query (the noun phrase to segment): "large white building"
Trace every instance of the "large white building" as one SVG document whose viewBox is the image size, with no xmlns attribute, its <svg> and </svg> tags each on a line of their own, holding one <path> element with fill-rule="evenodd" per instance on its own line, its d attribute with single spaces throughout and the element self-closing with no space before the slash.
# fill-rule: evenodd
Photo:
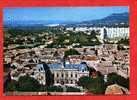
<svg viewBox="0 0 137 100">
<path fill-rule="evenodd" d="M 89 32 L 93 30 L 101 32 L 100 33 L 100 38 L 103 39 L 104 39 L 104 33 L 106 33 L 108 38 L 118 38 L 116 37 L 121 38 L 129 38 L 129 34 L 130 30 L 129 32 L 129 27 L 78 27 L 74 28 L 70 27 L 65 29 L 68 30 L 69 30 L 77 32 L 80 31 L 84 32 L 88 34 L 89 34 Z"/>
<path fill-rule="evenodd" d="M 107 27 L 103 28 L 106 29 L 107 34 L 108 38 L 118 38 L 116 37 L 123 38 L 128 38 L 129 36 L 129 27 Z"/>
</svg>

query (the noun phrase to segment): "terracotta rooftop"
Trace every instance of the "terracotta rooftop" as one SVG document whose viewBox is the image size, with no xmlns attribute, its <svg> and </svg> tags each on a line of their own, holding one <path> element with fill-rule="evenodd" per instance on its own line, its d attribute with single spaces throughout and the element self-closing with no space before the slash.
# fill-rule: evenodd
<svg viewBox="0 0 137 100">
<path fill-rule="evenodd" d="M 83 56 L 83 60 L 90 60 L 94 61 L 98 59 L 97 58 L 96 56 Z"/>
<path fill-rule="evenodd" d="M 115 84 L 108 86 L 106 89 L 105 94 L 108 95 L 116 95 L 129 94 L 127 89 L 123 87 L 118 85 L 119 84 Z"/>
</svg>

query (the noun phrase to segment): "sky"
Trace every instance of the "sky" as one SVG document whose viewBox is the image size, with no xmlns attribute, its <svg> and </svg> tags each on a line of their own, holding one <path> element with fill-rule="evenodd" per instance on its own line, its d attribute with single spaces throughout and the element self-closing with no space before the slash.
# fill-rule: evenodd
<svg viewBox="0 0 137 100">
<path fill-rule="evenodd" d="M 53 21 L 57 20 L 66 21 L 78 21 L 76 22 L 83 21 L 96 19 L 100 19 L 105 17 L 113 13 L 119 13 L 128 12 L 128 7 L 124 6 L 113 6 L 109 7 L 47 7 L 39 8 L 41 7 L 25 8 L 5 8 L 3 11 L 3 20 L 6 21 L 11 21 L 9 20 L 16 21 L 27 21 L 31 20 L 36 21 L 42 20 L 47 21 L 53 20 Z"/>
</svg>

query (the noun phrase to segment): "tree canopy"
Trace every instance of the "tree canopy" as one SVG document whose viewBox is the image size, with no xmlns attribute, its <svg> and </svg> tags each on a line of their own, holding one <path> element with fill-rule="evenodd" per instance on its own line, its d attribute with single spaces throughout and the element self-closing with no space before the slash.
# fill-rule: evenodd
<svg viewBox="0 0 137 100">
<path fill-rule="evenodd" d="M 118 41 L 118 44 L 130 45 L 128 44 L 130 43 L 129 39 L 125 39 L 127 38 L 123 39 L 122 39 Z"/>
<path fill-rule="evenodd" d="M 67 57 L 69 55 L 80 55 L 80 54 L 77 50 L 73 49 L 68 49 L 70 50 L 65 51 L 65 56 Z"/>
<path fill-rule="evenodd" d="M 18 81 L 18 91 L 39 91 L 40 90 L 40 86 L 39 82 L 35 79 L 31 77 L 27 76 L 21 76 Z"/>
<path fill-rule="evenodd" d="M 107 85 L 115 84 L 115 83 L 122 86 L 127 88 L 128 90 L 129 88 L 129 78 L 127 78 L 127 79 L 115 73 L 112 73 L 108 74 L 108 80 Z"/>
<path fill-rule="evenodd" d="M 79 80 L 78 85 L 82 86 L 84 88 L 89 92 L 93 93 L 94 94 L 104 94 L 106 87 L 104 83 L 103 77 L 91 78 L 92 77 L 83 76 L 85 77 L 81 77 Z"/>
</svg>

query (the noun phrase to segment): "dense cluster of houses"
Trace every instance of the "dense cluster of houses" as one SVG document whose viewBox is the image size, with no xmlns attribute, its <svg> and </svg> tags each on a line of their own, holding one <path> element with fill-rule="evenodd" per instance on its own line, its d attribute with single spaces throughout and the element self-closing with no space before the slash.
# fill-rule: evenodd
<svg viewBox="0 0 137 100">
<path fill-rule="evenodd" d="M 78 81 L 80 77 L 85 76 L 89 76 L 89 72 L 87 68 L 92 68 L 102 73 L 105 77 L 106 78 L 109 73 L 115 72 L 120 75 L 126 78 L 128 78 L 130 74 L 129 71 L 130 71 L 129 62 L 129 47 L 128 47 L 124 50 L 117 50 L 117 44 L 103 44 L 99 46 L 94 46 L 79 48 L 74 48 L 81 54 L 79 55 L 71 55 L 67 57 L 64 60 L 64 52 L 69 49 L 65 48 L 42 48 L 24 49 L 12 50 L 5 52 L 5 59 L 4 63 L 10 63 L 11 65 L 11 78 L 15 80 L 18 80 L 20 76 L 29 75 L 33 77 L 39 81 L 39 83 L 45 85 L 46 83 L 46 79 L 47 77 L 45 75 L 47 67 L 48 67 L 52 74 L 54 79 L 54 85 L 66 84 L 67 85 L 76 86 Z"/>
</svg>

